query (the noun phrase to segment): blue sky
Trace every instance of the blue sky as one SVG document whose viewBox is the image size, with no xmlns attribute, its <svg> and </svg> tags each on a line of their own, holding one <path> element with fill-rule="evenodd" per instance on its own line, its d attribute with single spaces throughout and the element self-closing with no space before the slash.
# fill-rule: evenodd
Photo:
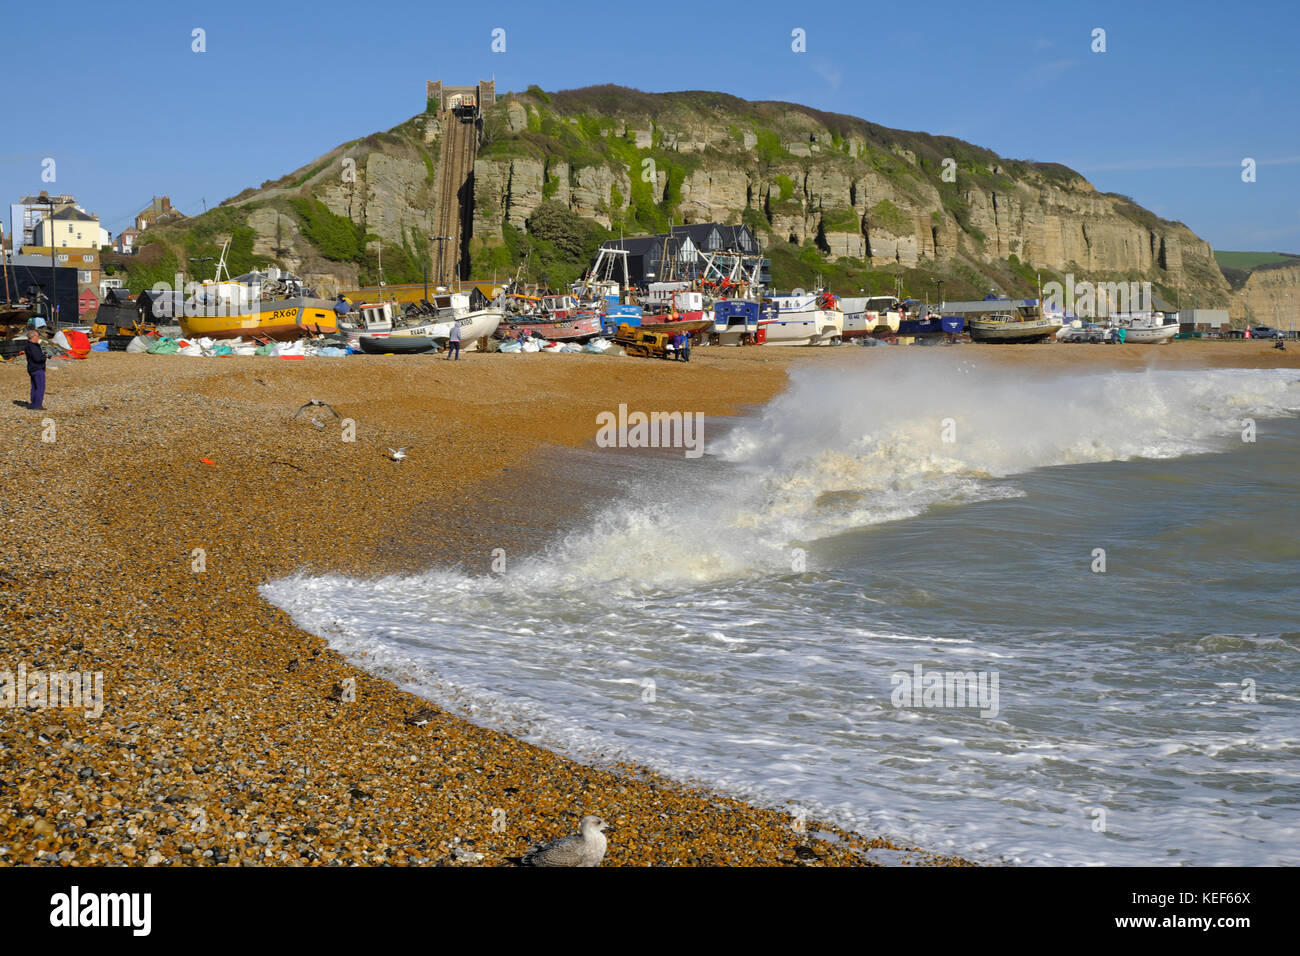
<svg viewBox="0 0 1300 956">
<path fill-rule="evenodd" d="M 612 82 L 648 90 L 717 89 L 749 99 L 789 100 L 895 127 L 955 135 L 1010 157 L 1062 162 L 1085 174 L 1100 190 L 1126 193 L 1166 218 L 1181 220 L 1217 248 L 1300 251 L 1300 134 L 1297 130 L 1299 4 L 1271 0 L 1247 4 L 1192 2 L 1055 3 L 693 2 L 480 2 L 451 4 L 394 0 L 303 3 L 229 1 L 211 5 L 145 0 L 121 4 L 75 0 L 49 5 L 7 1 L 0 12 L 7 106 L 0 156 L 0 216 L 16 197 L 42 189 L 73 193 L 115 233 L 157 193 L 190 214 L 300 166 L 341 142 L 393 126 L 423 109 L 425 79 L 457 83 L 495 77 L 499 90 L 520 90 L 533 83 L 550 90 Z M 1246 156 L 1257 160 L 1256 182 L 1243 183 L 1240 164 Z M 57 182 L 41 182 L 41 161 L 55 158 Z M 1095 27 L 1106 30 L 1106 53 L 1091 52 Z M 806 30 L 807 52 L 793 53 L 791 32 Z M 206 53 L 191 51 L 195 28 L 206 30 Z M 505 53 L 490 51 L 495 28 L 505 29 Z M 48 95 L 51 74 L 57 75 L 57 99 Z"/>
</svg>

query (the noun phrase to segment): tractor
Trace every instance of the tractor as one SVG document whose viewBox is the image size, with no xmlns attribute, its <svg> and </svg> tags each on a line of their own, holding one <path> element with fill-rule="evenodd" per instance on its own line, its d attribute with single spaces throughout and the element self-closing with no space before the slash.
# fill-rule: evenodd
<svg viewBox="0 0 1300 956">
<path fill-rule="evenodd" d="M 623 323 L 618 326 L 618 330 L 612 341 L 620 345 L 629 356 L 667 359 L 671 353 L 668 348 L 669 334 L 661 332 L 645 331 L 638 327 Z"/>
</svg>

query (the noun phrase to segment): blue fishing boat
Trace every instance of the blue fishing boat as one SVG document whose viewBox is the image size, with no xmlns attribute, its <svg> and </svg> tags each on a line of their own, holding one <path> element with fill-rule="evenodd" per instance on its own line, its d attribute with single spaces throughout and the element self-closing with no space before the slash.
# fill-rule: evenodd
<svg viewBox="0 0 1300 956">
<path fill-rule="evenodd" d="M 633 326 L 640 326 L 642 322 L 642 307 L 638 305 L 616 304 L 608 304 L 602 317 L 602 334 L 611 336 L 616 333 L 620 324 L 625 324 Z"/>
<path fill-rule="evenodd" d="M 717 300 L 713 306 L 713 322 L 710 338 L 711 344 L 724 345 L 761 344 L 766 338 L 763 330 L 778 319 L 778 309 L 770 303 L 748 300 Z"/>
</svg>

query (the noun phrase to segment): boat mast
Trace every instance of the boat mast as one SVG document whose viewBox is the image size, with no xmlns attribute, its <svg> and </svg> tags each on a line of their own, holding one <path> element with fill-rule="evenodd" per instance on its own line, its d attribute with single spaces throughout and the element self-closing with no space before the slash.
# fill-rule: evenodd
<svg viewBox="0 0 1300 956">
<path fill-rule="evenodd" d="M 230 277 L 225 262 L 226 255 L 230 241 L 228 238 L 223 244 L 214 276 L 214 282 L 220 283 L 222 271 L 225 270 L 227 281 Z"/>
<path fill-rule="evenodd" d="M 12 303 L 8 278 L 8 257 L 4 250 L 2 240 L 0 240 L 0 267 L 3 271 L 5 291 L 5 301 L 7 306 L 11 305 Z"/>
</svg>

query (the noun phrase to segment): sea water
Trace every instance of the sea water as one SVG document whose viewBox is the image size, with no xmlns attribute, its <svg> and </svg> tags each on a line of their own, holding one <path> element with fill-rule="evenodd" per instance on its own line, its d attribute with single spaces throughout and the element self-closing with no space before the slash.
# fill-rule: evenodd
<svg viewBox="0 0 1300 956">
<path fill-rule="evenodd" d="M 589 761 L 625 759 L 759 802 L 980 861 L 1046 864 L 1294 864 L 1300 861 L 1300 528 L 1296 499 L 1300 446 L 1300 372 L 1280 370 L 1151 371 L 1040 375 L 972 366 L 953 349 L 853 368 L 796 368 L 788 390 L 752 416 L 716 428 L 705 457 L 631 455 L 593 448 L 568 455 L 569 466 L 609 488 L 611 502 L 536 554 L 481 556 L 482 572 L 442 568 L 377 579 L 301 575 L 266 584 L 263 594 L 360 666 L 477 721 Z"/>
</svg>

